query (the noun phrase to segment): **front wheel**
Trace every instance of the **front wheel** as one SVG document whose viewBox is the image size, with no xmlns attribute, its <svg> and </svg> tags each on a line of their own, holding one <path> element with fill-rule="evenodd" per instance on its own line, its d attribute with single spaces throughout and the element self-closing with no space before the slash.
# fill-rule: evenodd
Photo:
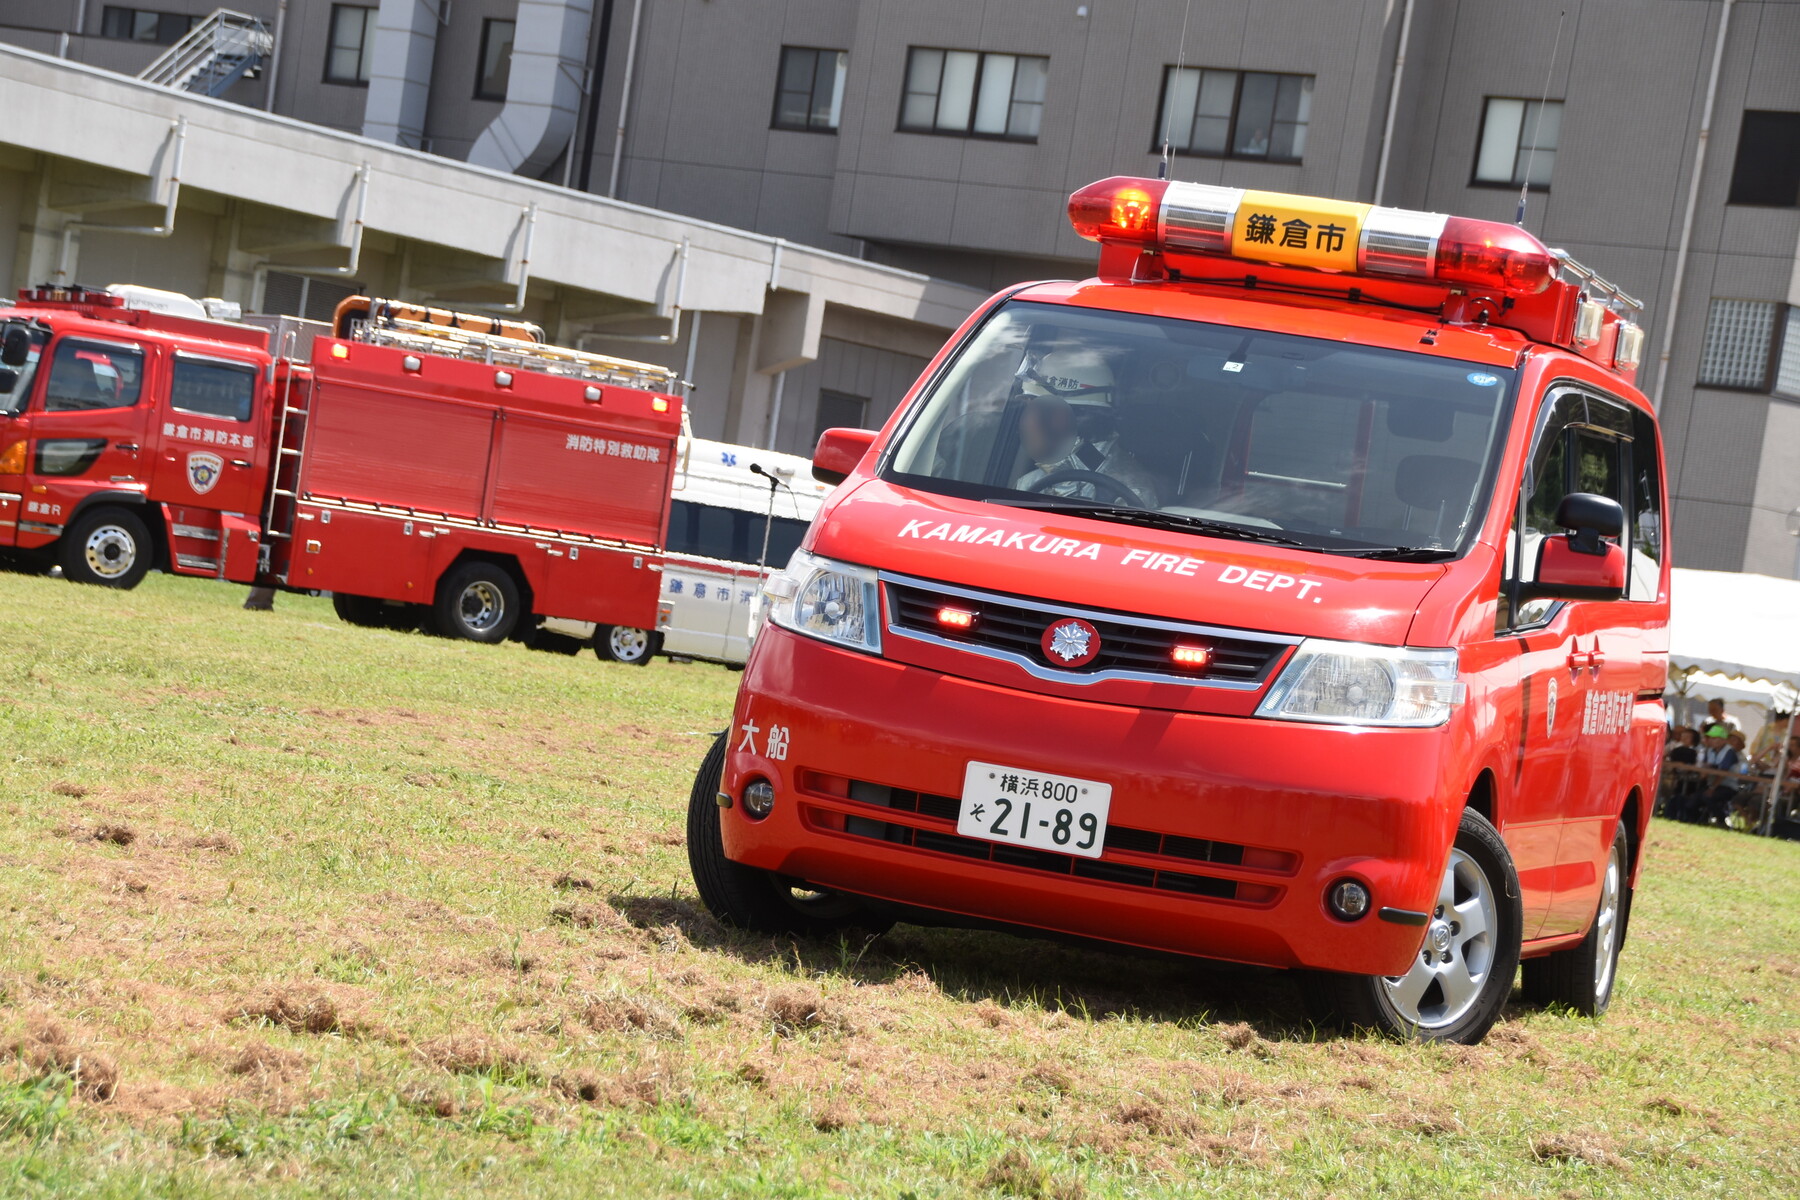
<svg viewBox="0 0 1800 1200">
<path fill-rule="evenodd" d="M 65 578 L 71 581 L 128 590 L 138 585 L 149 570 L 153 551 L 148 528 L 139 516 L 125 508 L 101 507 L 84 512 L 62 535 L 59 558 Z"/>
<path fill-rule="evenodd" d="M 521 599 L 517 584 L 504 568 L 488 562 L 475 561 L 465 563 L 446 574 L 439 586 L 433 614 L 438 632 L 444 636 L 487 644 L 500 643 L 513 631 L 520 617 Z"/>
<path fill-rule="evenodd" d="M 617 625 L 602 625 L 597 628 L 594 635 L 595 654 L 603 660 L 644 667 L 659 652 L 663 641 L 662 635 L 639 628 Z"/>
<path fill-rule="evenodd" d="M 726 857 L 722 843 L 721 811 L 716 800 L 721 787 L 726 749 L 726 733 L 718 734 L 697 772 L 690 795 L 687 822 L 687 842 L 690 867 L 702 902 L 713 916 L 727 925 L 759 933 L 826 937 L 854 928 L 880 935 L 894 923 L 875 914 L 854 897 L 808 888 L 764 870 L 739 864 Z"/>
<path fill-rule="evenodd" d="M 1606 862 L 1596 916 L 1587 934 L 1577 946 L 1523 962 L 1522 984 L 1527 1001 L 1537 1006 L 1564 1005 L 1583 1017 L 1601 1016 L 1610 1004 L 1631 896 L 1628 884 L 1628 832 L 1621 820 Z"/>
<path fill-rule="evenodd" d="M 1308 997 L 1316 1015 L 1333 1023 L 1371 1029 L 1396 1038 L 1474 1044 L 1481 1041 L 1496 1021 L 1510 993 L 1518 965 L 1522 936 L 1522 907 L 1514 863 L 1500 835 L 1481 814 L 1465 808 L 1420 950 L 1405 974 L 1393 977 L 1325 973 L 1314 976 Z"/>
</svg>

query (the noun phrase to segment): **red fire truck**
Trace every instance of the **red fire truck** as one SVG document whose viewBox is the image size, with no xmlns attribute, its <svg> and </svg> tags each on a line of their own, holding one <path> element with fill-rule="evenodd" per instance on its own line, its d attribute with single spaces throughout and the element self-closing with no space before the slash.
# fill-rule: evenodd
<svg viewBox="0 0 1800 1200">
<path fill-rule="evenodd" d="M 1011 287 L 980 308 L 935 358 L 883 431 L 826 430 L 813 460 L 819 479 L 840 482 L 785 570 L 767 581 L 768 613 L 748 661 L 731 726 L 703 763 L 690 798 L 688 849 L 700 897 L 721 919 L 756 930 L 824 931 L 905 921 L 1012 928 L 1304 971 L 1319 1015 L 1396 1034 L 1468 1042 L 1486 1035 L 1523 962 L 1527 996 L 1593 1015 L 1609 1005 L 1662 758 L 1669 585 L 1662 456 L 1653 408 L 1632 383 L 1644 348 L 1636 300 L 1514 225 L 1195 183 L 1116 177 L 1078 191 L 1069 206 L 1076 232 L 1101 244 L 1097 278 Z"/>
<path fill-rule="evenodd" d="M 26 567 L 59 565 L 70 580 L 130 589 L 151 569 L 334 595 L 339 616 L 358 624 L 402 626 L 427 618 L 440 633 L 486 643 L 528 634 L 544 616 L 645 627 L 654 622 L 668 501 L 683 418 L 672 371 L 546 345 L 535 326 L 357 296 L 340 306 L 330 331 L 316 335 L 212 318 L 194 301 L 141 303 L 145 289 L 27 289 L 0 317 L 0 549 Z"/>
</svg>

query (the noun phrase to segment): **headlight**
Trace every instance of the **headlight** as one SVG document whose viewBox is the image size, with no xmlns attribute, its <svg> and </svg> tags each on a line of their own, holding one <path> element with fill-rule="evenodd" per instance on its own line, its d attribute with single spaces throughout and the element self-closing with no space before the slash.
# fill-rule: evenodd
<svg viewBox="0 0 1800 1200">
<path fill-rule="evenodd" d="M 1466 695 L 1466 685 L 1458 680 L 1458 655 L 1455 649 L 1412 649 L 1310 639 L 1303 642 L 1272 686 L 1256 712 L 1259 717 L 1338 724 L 1423 727 L 1442 725 Z"/>
<path fill-rule="evenodd" d="M 830 560 L 797 550 L 783 571 L 771 576 L 764 587 L 768 599 L 767 620 L 791 631 L 871 653 L 880 653 L 878 584 L 873 570 Z"/>
</svg>

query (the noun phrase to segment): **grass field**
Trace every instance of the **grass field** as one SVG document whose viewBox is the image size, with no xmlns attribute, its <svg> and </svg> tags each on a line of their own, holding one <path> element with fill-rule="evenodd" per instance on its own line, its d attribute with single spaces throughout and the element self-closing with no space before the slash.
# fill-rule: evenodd
<svg viewBox="0 0 1800 1200">
<path fill-rule="evenodd" d="M 1399 1045 L 1314 1034 L 1279 974 L 1117 958 L 986 934 L 900 929 L 871 944 L 788 944 L 727 933 L 702 913 L 689 883 L 681 832 L 690 772 L 727 716 L 736 674 L 662 661 L 646 669 L 339 625 L 326 602 L 282 596 L 273 615 L 241 612 L 242 588 L 157 577 L 129 595 L 0 574 L 0 805 L 0 1194 L 8 1196 L 1016 1196 L 1774 1196 L 1800 1192 L 1800 846 L 1687 827 L 1655 826 L 1613 1013 L 1599 1023 L 1517 1008 L 1480 1048 Z"/>
</svg>

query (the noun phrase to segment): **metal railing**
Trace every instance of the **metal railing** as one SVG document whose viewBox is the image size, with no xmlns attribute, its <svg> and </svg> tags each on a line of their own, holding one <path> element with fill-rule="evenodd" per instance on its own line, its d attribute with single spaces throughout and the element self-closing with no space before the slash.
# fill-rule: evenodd
<svg viewBox="0 0 1800 1200">
<path fill-rule="evenodd" d="M 394 317 L 352 323 L 351 340 L 496 365 L 513 366 L 532 371 L 645 390 L 667 391 L 677 383 L 677 373 L 669 368 L 594 353 Z"/>
<path fill-rule="evenodd" d="M 140 80 L 189 92 L 217 96 L 272 53 L 275 39 L 264 24 L 250 15 L 219 8 L 138 74 Z"/>
</svg>

